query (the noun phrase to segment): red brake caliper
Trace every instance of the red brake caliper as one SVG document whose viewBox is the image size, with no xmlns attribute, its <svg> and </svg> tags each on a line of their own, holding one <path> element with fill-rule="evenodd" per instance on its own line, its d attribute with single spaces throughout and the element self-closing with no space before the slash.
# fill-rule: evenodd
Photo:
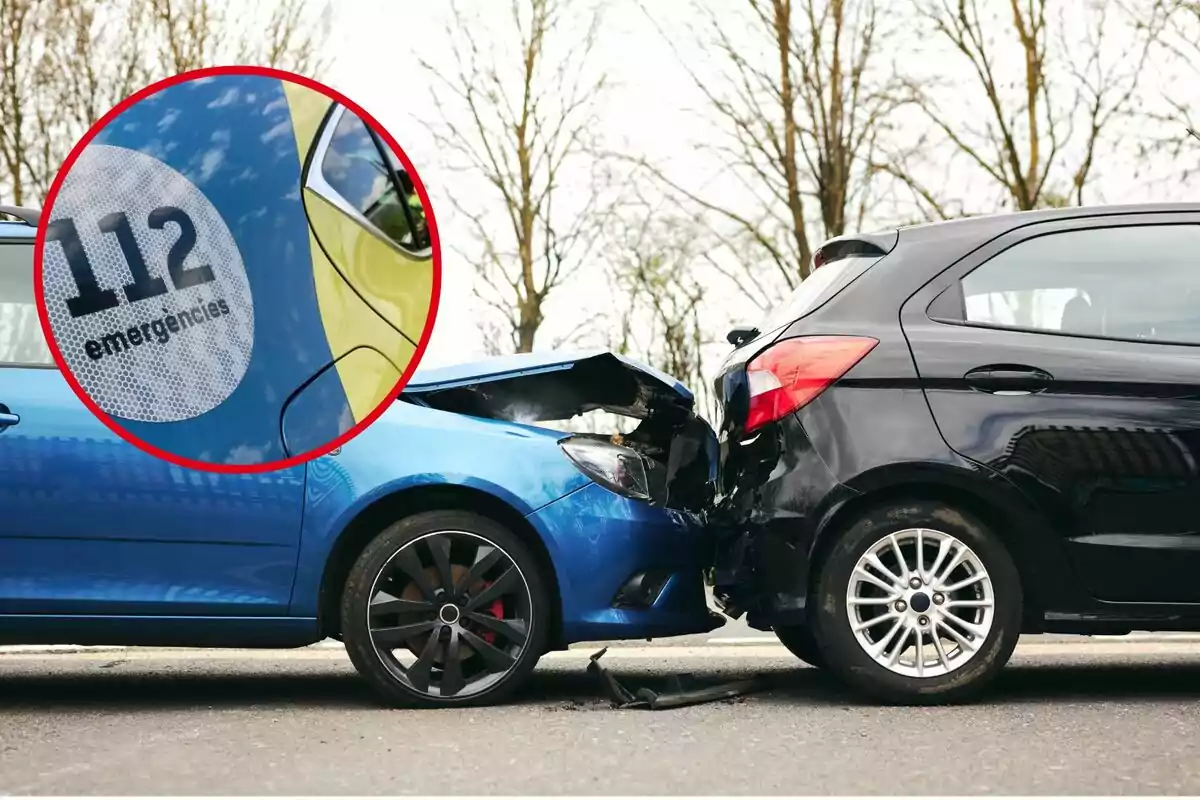
<svg viewBox="0 0 1200 800">
<path fill-rule="evenodd" d="M 498 619 L 503 619 L 504 611 L 503 599 L 498 598 L 485 608 L 484 612 Z M 480 637 L 490 644 L 494 644 L 496 640 L 497 636 L 496 632 L 491 630 L 485 630 L 480 633 Z M 484 584 L 484 590 L 492 584 Z"/>
</svg>

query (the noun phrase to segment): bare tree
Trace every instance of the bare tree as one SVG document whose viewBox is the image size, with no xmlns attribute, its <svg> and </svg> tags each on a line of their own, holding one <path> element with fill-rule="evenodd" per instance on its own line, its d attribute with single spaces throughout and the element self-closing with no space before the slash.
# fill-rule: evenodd
<svg viewBox="0 0 1200 800">
<path fill-rule="evenodd" d="M 39 30 L 49 16 L 49 3 L 45 0 L 0 0 L 0 157 L 4 171 L 0 176 L 0 189 L 7 189 L 7 194 L 14 204 L 22 204 L 33 194 L 40 174 L 44 173 L 43 165 L 37 163 L 36 139 L 37 91 L 40 57 L 35 43 Z"/>
<path fill-rule="evenodd" d="M 579 0 L 510 0 L 504 29 L 497 29 L 454 4 L 446 32 L 455 66 L 449 70 L 425 60 L 421 62 L 432 81 L 432 96 L 441 118 L 430 128 L 450 170 L 462 172 L 479 181 L 480 193 L 458 192 L 448 198 L 474 234 L 474 247 L 453 246 L 476 272 L 475 294 L 502 318 L 512 351 L 531 352 L 543 322 L 547 298 L 579 269 L 597 240 L 604 182 L 595 155 L 596 104 L 606 86 L 606 76 L 591 63 L 600 21 L 599 10 L 587 10 Z"/>
<path fill-rule="evenodd" d="M 15 202 L 37 202 L 46 191 L 66 151 L 93 120 L 137 87 L 139 75 L 133 70 L 137 59 L 139 26 L 128 2 L 105 3 L 100 0 L 0 0 L 0 26 L 3 30 L 0 45 L 0 145 L 0 183 Z"/>
<path fill-rule="evenodd" d="M 721 140 L 708 148 L 728 173 L 730 191 L 720 198 L 687 186 L 653 166 L 652 171 L 668 184 L 686 206 L 707 211 L 730 258 L 712 258 L 714 265 L 761 305 L 769 305 L 779 293 L 772 287 L 792 288 L 809 274 L 814 243 L 863 224 L 869 206 L 872 154 L 902 99 L 882 60 L 881 6 L 873 0 L 738 0 L 739 13 L 697 0 L 694 15 L 703 22 L 693 34 L 702 47 L 719 58 L 717 75 L 709 75 L 681 58 L 723 135 Z M 773 265 L 773 275 L 763 275 L 760 264 Z"/>
<path fill-rule="evenodd" d="M 943 142 L 926 136 L 916 150 L 943 154 L 942 142 L 1000 192 L 1001 204 L 1017 210 L 1084 202 L 1086 189 L 1093 180 L 1098 155 L 1113 124 L 1132 110 L 1151 45 L 1163 25 L 1160 13 L 1132 24 L 1116 5 L 1100 1 L 1056 7 L 1047 0 L 1010 0 L 1006 3 L 971 0 L 918 0 L 917 11 L 935 37 L 951 47 L 952 59 L 941 63 L 938 71 L 969 75 L 970 95 L 957 80 L 947 94 L 939 92 L 948 81 L 931 80 L 928 76 L 909 82 L 912 97 Z M 893 158 L 878 167 L 901 179 L 934 217 L 947 216 L 944 200 L 928 181 L 921 180 L 907 158 Z"/>
<path fill-rule="evenodd" d="M 50 0 L 52 12 L 43 36 L 44 70 L 38 81 L 40 89 L 52 101 L 43 105 L 44 126 L 40 136 L 46 146 L 57 146 L 58 142 L 76 138 L 101 116 L 148 81 L 149 76 L 141 49 L 147 32 L 146 15 L 141 0 Z M 52 172 L 45 177 L 47 184 L 53 176 Z"/>
<path fill-rule="evenodd" d="M 288 69 L 304 74 L 314 74 L 326 65 L 318 55 L 328 25 L 333 6 L 326 1 L 319 15 L 313 15 L 306 0 L 281 0 L 271 3 L 271 14 L 263 20 L 253 19 L 246 5 L 225 0 L 136 0 L 145 4 L 145 13 L 150 22 L 153 40 L 157 42 L 158 77 L 221 63 L 244 63 Z"/>
<path fill-rule="evenodd" d="M 0 0 L 0 195 L 19 203 L 40 203 L 68 151 L 91 124 L 121 100 L 150 81 L 196 67 L 229 62 L 268 64 L 304 72 L 320 67 L 319 48 L 328 27 L 331 5 L 315 16 L 311 0 L 285 0 L 273 5 L 269 16 L 260 23 L 248 24 L 248 9 L 229 0 L 35 0 Z"/>
<path fill-rule="evenodd" d="M 1129 0 L 1121 5 L 1132 19 L 1144 17 L 1163 19 L 1163 30 L 1156 42 L 1156 69 L 1164 79 L 1160 80 L 1155 105 L 1145 113 L 1145 119 L 1152 124 L 1141 130 L 1141 155 L 1144 160 L 1163 155 L 1176 160 L 1186 154 L 1185 164 L 1194 165 L 1200 162 L 1194 154 L 1200 146 L 1197 135 L 1188 133 L 1200 128 L 1200 94 L 1196 89 L 1200 76 L 1200 3 L 1196 0 L 1154 0 L 1154 12 L 1144 13 L 1145 2 L 1139 3 Z M 1185 177 L 1197 170 L 1193 167 L 1183 170 Z"/>
<path fill-rule="evenodd" d="M 611 225 L 613 255 L 610 262 L 614 290 L 618 297 L 619 334 L 613 342 L 617 351 L 640 359 L 673 376 L 703 396 L 706 385 L 703 356 L 707 328 L 701 321 L 704 291 L 695 275 L 704 247 L 701 225 L 698 220 L 665 215 L 643 201 L 624 204 L 623 212 Z"/>
</svg>

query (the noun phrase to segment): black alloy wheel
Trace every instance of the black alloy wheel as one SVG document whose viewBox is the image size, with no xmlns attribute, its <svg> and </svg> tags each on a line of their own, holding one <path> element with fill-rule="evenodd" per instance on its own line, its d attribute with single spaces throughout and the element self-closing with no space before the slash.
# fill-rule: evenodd
<svg viewBox="0 0 1200 800">
<path fill-rule="evenodd" d="M 527 678 L 545 648 L 548 617 L 547 595 L 538 564 L 518 538 L 492 520 L 463 511 L 419 513 L 390 527 L 368 546 L 352 570 L 343 597 L 343 631 L 353 664 L 387 700 L 398 704 L 425 706 L 474 705 L 498 702 Z"/>
</svg>

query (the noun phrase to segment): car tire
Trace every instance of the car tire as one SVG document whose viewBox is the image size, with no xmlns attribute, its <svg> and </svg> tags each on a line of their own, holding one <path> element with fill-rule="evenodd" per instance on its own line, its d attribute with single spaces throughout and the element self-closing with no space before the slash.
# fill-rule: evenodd
<svg viewBox="0 0 1200 800">
<path fill-rule="evenodd" d="M 1022 620 L 1022 588 L 1017 568 L 1002 541 L 986 525 L 963 510 L 939 502 L 921 501 L 891 504 L 866 513 L 841 533 L 821 566 L 815 608 L 820 646 L 830 671 L 852 687 L 878 700 L 894 704 L 923 705 L 957 703 L 973 698 L 990 683 L 1009 660 L 1019 637 Z M 875 567 L 872 556 L 893 575 L 889 578 Z M 903 573 L 895 546 L 911 571 Z"/>
<path fill-rule="evenodd" d="M 526 682 L 547 645 L 552 609 L 544 569 L 523 541 L 502 525 L 486 517 L 463 511 L 432 511 L 416 514 L 391 525 L 369 543 L 350 570 L 341 601 L 342 636 L 353 665 L 389 705 L 429 708 L 486 705 L 501 702 Z"/>
<path fill-rule="evenodd" d="M 782 644 L 796 657 L 810 666 L 823 669 L 826 665 L 824 656 L 820 648 L 816 637 L 808 625 L 774 626 L 774 631 Z"/>
</svg>

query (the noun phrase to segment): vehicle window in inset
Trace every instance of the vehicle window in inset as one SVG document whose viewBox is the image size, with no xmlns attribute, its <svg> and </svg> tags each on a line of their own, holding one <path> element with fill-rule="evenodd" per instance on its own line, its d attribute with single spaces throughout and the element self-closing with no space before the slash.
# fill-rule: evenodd
<svg viewBox="0 0 1200 800">
<path fill-rule="evenodd" d="M 387 145 L 383 142 L 350 110 L 338 107 L 327 124 L 335 126 L 326 146 L 318 154 L 320 175 L 324 183 L 358 214 L 388 240 L 410 252 L 419 253 L 429 248 L 430 244 L 425 212 L 411 180 Z"/>
<path fill-rule="evenodd" d="M 1200 266 L 1194 254 L 1200 249 L 1200 225 L 1161 225 L 1088 229 L 1049 234 L 1021 242 L 992 258 L 961 280 L 966 323 L 1069 335 L 1182 344 L 1200 344 Z"/>
<path fill-rule="evenodd" d="M 386 157 L 389 164 L 400 186 L 401 191 L 406 199 L 406 203 L 409 213 L 409 222 L 413 233 L 414 249 L 419 250 L 425 250 L 431 246 L 425 209 L 417 192 L 411 178 L 385 141 L 377 140 L 377 144 Z"/>
<path fill-rule="evenodd" d="M 37 310 L 33 286 L 33 240 L 26 242 L 0 242 L 0 365 L 46 367 L 55 364 L 44 337 Z"/>
</svg>

